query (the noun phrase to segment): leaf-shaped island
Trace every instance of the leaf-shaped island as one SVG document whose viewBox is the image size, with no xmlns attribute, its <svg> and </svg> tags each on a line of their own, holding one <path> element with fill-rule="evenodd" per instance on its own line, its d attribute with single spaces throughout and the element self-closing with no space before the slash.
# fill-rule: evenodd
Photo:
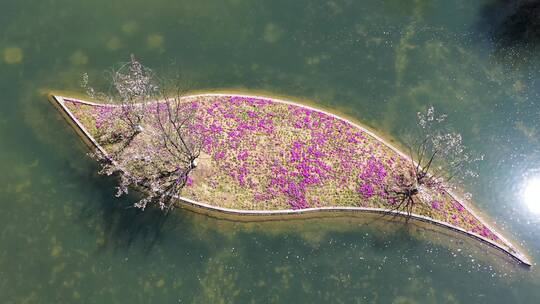
<svg viewBox="0 0 540 304">
<path fill-rule="evenodd" d="M 239 216 L 246 220 L 295 217 L 316 213 L 321 215 L 338 212 L 367 213 L 403 217 L 443 227 L 469 236 L 503 251 L 525 265 L 532 265 L 527 257 L 480 218 L 469 206 L 446 189 L 427 183 L 417 193 L 402 195 L 389 189 L 388 185 L 399 185 L 416 173 L 414 164 L 409 157 L 365 128 L 330 113 L 299 104 L 272 98 L 227 94 L 203 94 L 180 97 L 174 110 L 193 113 L 188 123 L 182 122 L 190 136 L 200 138 L 200 151 L 197 155 L 197 164 L 185 176 L 176 204 L 201 211 L 210 211 L 214 214 Z M 159 174 L 161 168 L 175 166 L 175 156 L 166 149 L 174 149 L 163 142 L 163 116 L 169 114 L 165 102 L 153 102 L 144 107 L 145 116 L 140 122 L 140 131 L 124 137 L 130 123 L 123 118 L 125 109 L 120 105 L 94 103 L 67 97 L 51 96 L 51 100 L 90 146 L 105 155 L 114 155 L 114 161 L 120 163 L 126 174 L 144 181 Z M 154 155 L 162 155 L 160 164 L 151 164 Z M 407 200 L 414 195 L 414 200 L 407 204 Z"/>
</svg>

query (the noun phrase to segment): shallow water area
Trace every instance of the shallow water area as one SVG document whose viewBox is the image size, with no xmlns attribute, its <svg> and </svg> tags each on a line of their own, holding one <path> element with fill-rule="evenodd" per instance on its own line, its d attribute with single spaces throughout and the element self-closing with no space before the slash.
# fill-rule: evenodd
<svg viewBox="0 0 540 304">
<path fill-rule="evenodd" d="M 321 103 L 320 107 L 336 109 L 398 139 L 416 123 L 416 113 L 431 104 L 445 114 L 469 145 L 486 156 L 479 169 L 480 177 L 469 182 L 464 190 L 472 193 L 476 206 L 531 255 L 532 262 L 540 260 L 540 220 L 528 186 L 540 177 L 539 55 L 533 41 L 507 41 L 502 25 L 513 25 L 503 19 L 512 15 L 500 1 L 263 1 L 256 3 L 241 0 L 219 1 L 108 1 L 78 2 L 64 0 L 33 2 L 1 1 L 0 82 L 2 93 L 0 115 L 0 283 L 0 303 L 122 303 L 173 302 L 177 303 L 248 302 L 267 298 L 269 302 L 474 303 L 534 303 L 540 296 L 540 269 L 535 265 L 529 270 L 444 235 L 415 233 L 399 223 L 367 224 L 358 219 L 339 219 L 259 223 L 241 223 L 219 220 L 179 209 L 165 216 L 156 211 L 141 213 L 128 206 L 134 198 L 114 199 L 114 180 L 97 176 L 95 163 L 85 156 L 86 148 L 47 101 L 46 93 L 57 90 L 83 91 L 79 87 L 81 73 L 87 72 L 94 79 L 100 79 L 104 70 L 133 54 L 156 71 L 179 67 L 197 89 L 235 89 L 260 90 Z"/>
</svg>

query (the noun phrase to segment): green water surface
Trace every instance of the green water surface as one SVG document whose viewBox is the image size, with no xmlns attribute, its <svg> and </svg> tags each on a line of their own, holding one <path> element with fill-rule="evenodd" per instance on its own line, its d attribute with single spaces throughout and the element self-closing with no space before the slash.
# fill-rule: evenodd
<svg viewBox="0 0 540 304">
<path fill-rule="evenodd" d="M 106 69 L 134 54 L 144 63 L 158 70 L 180 69 L 196 89 L 236 89 L 260 91 L 307 99 L 352 116 L 383 133 L 398 138 L 415 125 L 415 113 L 431 105 L 448 114 L 455 129 L 463 134 L 467 144 L 486 156 L 479 169 L 480 177 L 467 184 L 477 207 L 496 222 L 496 226 L 526 250 L 534 262 L 540 260 L 540 211 L 540 197 L 524 197 L 528 185 L 540 177 L 540 56 L 533 38 L 513 39 L 512 27 L 504 1 L 486 0 L 341 0 L 329 1 L 295 0 L 254 1 L 242 0 L 152 1 L 130 0 L 83 0 L 0 1 L 0 303 L 540 303 L 540 267 L 527 269 L 484 249 L 446 236 L 408 229 L 398 223 L 375 223 L 357 218 L 249 224 L 218 220 L 179 209 L 165 216 L 152 210 L 142 213 L 130 207 L 130 198 L 115 199 L 114 179 L 95 175 L 97 167 L 85 154 L 86 148 L 45 97 L 52 89 L 80 92 L 80 75 L 86 71 L 98 83 Z"/>
</svg>

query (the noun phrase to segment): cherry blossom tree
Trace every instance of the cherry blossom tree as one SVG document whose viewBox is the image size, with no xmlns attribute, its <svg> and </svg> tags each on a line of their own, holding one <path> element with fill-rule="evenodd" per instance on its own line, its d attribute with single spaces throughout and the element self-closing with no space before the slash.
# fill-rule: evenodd
<svg viewBox="0 0 540 304">
<path fill-rule="evenodd" d="M 477 162 L 483 159 L 483 155 L 478 157 L 464 145 L 461 134 L 451 130 L 445 123 L 447 115 L 436 115 L 434 107 L 430 106 L 425 113 L 418 112 L 419 139 L 413 140 L 409 147 L 410 166 L 405 172 L 401 172 L 389 180 L 385 188 L 385 195 L 392 206 L 391 211 L 401 211 L 406 213 L 406 221 L 410 218 L 415 204 L 431 202 L 437 194 L 443 194 L 454 189 L 456 184 L 469 177 L 477 177 L 476 172 L 470 168 Z"/>
<path fill-rule="evenodd" d="M 91 155 L 101 164 L 100 174 L 109 175 L 118 174 L 119 178 L 117 196 L 128 194 L 130 188 L 138 189 L 144 197 L 133 205 L 143 210 L 150 204 L 154 204 L 163 210 L 170 210 L 189 180 L 190 173 L 196 168 L 201 149 L 201 136 L 192 127 L 196 122 L 196 105 L 183 98 L 187 90 L 181 81 L 161 81 L 152 71 L 141 64 L 132 56 L 130 62 L 122 65 L 118 70 L 113 71 L 111 81 L 117 94 L 106 96 L 105 101 L 117 105 L 120 119 L 131 129 L 117 144 L 121 146 L 112 153 L 107 153 L 103 150 L 98 150 Z M 96 94 L 94 90 L 86 85 L 87 90 L 97 98 L 105 96 L 104 94 Z"/>
<path fill-rule="evenodd" d="M 119 105 L 121 112 L 120 119 L 122 119 L 128 127 L 126 137 L 131 138 L 141 132 L 143 128 L 142 126 L 144 118 L 147 113 L 148 102 L 155 96 L 158 90 L 157 78 L 154 74 L 152 70 L 144 66 L 136 59 L 132 54 L 130 61 L 120 65 L 120 67 L 112 70 L 107 78 L 113 90 L 108 93 L 97 91 L 89 85 L 89 81 L 88 74 L 83 74 L 81 85 L 86 91 L 89 96 L 102 102 Z"/>
<path fill-rule="evenodd" d="M 136 204 L 137 207 L 144 209 L 149 202 L 155 201 L 161 209 L 167 209 L 173 206 L 172 201 L 181 194 L 182 190 L 189 181 L 189 175 L 197 166 L 197 161 L 200 155 L 202 146 L 202 137 L 193 126 L 196 122 L 196 103 L 186 102 L 182 99 L 186 90 L 181 86 L 176 86 L 173 90 L 166 88 L 162 89 L 153 97 L 158 101 L 153 108 L 153 130 L 151 145 L 145 149 L 148 168 L 142 171 L 153 172 L 145 177 L 145 182 L 151 190 L 150 195 Z"/>
</svg>

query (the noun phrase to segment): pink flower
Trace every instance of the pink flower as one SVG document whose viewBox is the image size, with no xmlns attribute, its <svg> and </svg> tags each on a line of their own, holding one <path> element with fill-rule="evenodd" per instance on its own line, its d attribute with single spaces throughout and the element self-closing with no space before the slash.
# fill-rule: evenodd
<svg viewBox="0 0 540 304">
<path fill-rule="evenodd" d="M 374 194 L 374 190 L 372 185 L 370 184 L 364 183 L 358 188 L 358 192 L 361 193 L 364 198 L 367 199 L 371 198 Z"/>
<path fill-rule="evenodd" d="M 238 156 L 238 158 L 240 161 L 244 161 L 248 158 L 249 154 L 247 150 L 243 150 L 245 151 L 240 152 Z"/>
<path fill-rule="evenodd" d="M 464 208 L 459 202 L 455 201 L 453 203 L 454 208 L 460 212 L 463 212 L 465 209 Z"/>
<path fill-rule="evenodd" d="M 480 235 L 493 240 L 497 240 L 498 238 L 490 229 L 485 226 L 483 226 L 479 233 Z"/>
<path fill-rule="evenodd" d="M 212 124 L 210 127 L 210 131 L 213 133 L 221 133 L 222 131 L 222 130 L 221 126 L 220 126 L 216 124 Z"/>
<path fill-rule="evenodd" d="M 220 151 L 214 154 L 214 159 L 219 160 L 224 158 L 225 156 L 225 151 Z"/>
</svg>

